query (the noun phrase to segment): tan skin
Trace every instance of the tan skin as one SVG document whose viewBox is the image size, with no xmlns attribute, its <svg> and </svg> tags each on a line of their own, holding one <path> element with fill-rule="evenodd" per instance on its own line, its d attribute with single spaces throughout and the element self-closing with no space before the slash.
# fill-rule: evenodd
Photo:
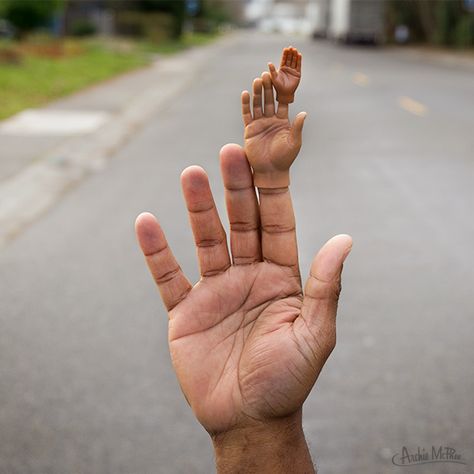
<svg viewBox="0 0 474 474">
<path fill-rule="evenodd" d="M 268 64 L 273 84 L 277 92 L 277 102 L 288 104 L 294 102 L 294 95 L 300 81 L 301 77 L 302 56 L 297 49 L 290 46 L 290 47 L 283 49 L 279 71 L 275 67 L 272 63 Z"/>
<path fill-rule="evenodd" d="M 297 115 L 291 125 L 288 116 L 288 104 L 279 104 L 278 108 L 275 107 L 271 76 L 267 73 L 263 73 L 261 78 L 255 79 L 253 83 L 253 115 L 250 105 L 250 95 L 246 90 L 242 94 L 242 115 L 245 128 L 244 135 L 245 144 L 244 146 L 245 152 L 254 172 L 254 182 L 257 187 L 279 188 L 289 186 L 289 168 L 297 156 L 302 144 L 302 129 L 307 113 L 303 112 Z"/>
<path fill-rule="evenodd" d="M 258 187 L 259 200 L 255 191 L 255 179 L 247 159 L 248 151 L 258 153 L 273 166 L 276 157 L 297 154 L 301 141 L 302 124 L 289 126 L 286 104 L 275 113 L 272 92 L 270 101 L 271 79 L 265 75 L 254 83 L 254 93 L 265 88 L 265 110 L 259 115 L 258 100 L 254 101 L 253 116 L 246 106 L 251 100 L 243 95 L 243 114 L 246 125 L 246 153 L 239 145 L 227 145 L 221 150 L 220 161 L 230 228 L 230 251 L 224 229 L 218 215 L 205 171 L 196 165 L 188 168 L 182 173 L 181 182 L 197 250 L 201 279 L 193 286 L 186 278 L 171 251 L 161 228 L 155 217 L 148 213 L 141 214 L 136 221 L 137 238 L 169 314 L 169 344 L 172 361 L 184 394 L 199 421 L 212 437 L 218 473 L 313 473 L 314 469 L 301 426 L 302 406 L 335 344 L 335 322 L 343 261 L 351 250 L 352 240 L 348 235 L 337 235 L 326 243 L 313 260 L 306 284 L 302 287 L 299 268 L 294 215 L 288 186 Z"/>
<path fill-rule="evenodd" d="M 139 215 L 136 225 L 137 236 L 151 272 L 169 313 L 169 344 L 173 364 L 183 391 L 197 418 L 214 439 L 217 456 L 218 472 L 251 472 L 225 469 L 233 463 L 242 466 L 253 445 L 247 440 L 264 438 L 274 428 L 279 435 L 272 442 L 290 446 L 304 464 L 301 469 L 292 472 L 309 472 L 310 459 L 301 429 L 301 408 L 335 344 L 335 320 L 343 261 L 351 249 L 351 238 L 343 235 L 332 238 L 315 257 L 304 291 L 301 285 L 297 255 L 294 217 L 288 188 L 273 190 L 259 189 L 261 203 L 257 202 L 251 171 L 242 149 L 236 145 L 227 145 L 221 152 L 221 165 L 231 230 L 231 254 L 228 249 L 225 233 L 216 210 L 205 171 L 198 167 L 190 167 L 182 173 L 182 185 L 196 244 L 201 274 L 201 280 L 193 286 L 184 275 L 172 254 L 159 224 L 150 213 Z M 285 465 L 275 466 L 267 459 L 267 467 L 261 466 L 258 472 L 285 472 Z M 264 449 L 259 445 L 258 459 L 265 460 Z M 246 440 L 248 450 L 244 453 L 239 452 Z M 282 433 L 289 433 L 284 444 L 281 438 Z"/>
</svg>

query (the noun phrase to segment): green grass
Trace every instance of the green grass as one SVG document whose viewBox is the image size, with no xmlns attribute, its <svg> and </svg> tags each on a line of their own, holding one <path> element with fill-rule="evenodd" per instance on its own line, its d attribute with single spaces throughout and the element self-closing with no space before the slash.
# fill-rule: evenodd
<svg viewBox="0 0 474 474">
<path fill-rule="evenodd" d="M 192 46 L 202 45 L 212 41 L 214 35 L 204 35 L 195 34 L 183 36 L 181 40 L 164 42 L 158 45 L 147 43 L 128 43 L 128 47 L 124 48 L 111 47 L 93 40 L 85 40 L 78 42 L 82 51 L 80 54 L 54 59 L 27 54 L 23 58 L 20 64 L 0 64 L 0 119 L 6 118 L 26 108 L 37 107 L 57 98 L 64 96 L 88 86 L 132 69 L 148 64 L 151 60 L 151 53 L 172 54 Z M 4 43 L 3 47 L 9 46 Z"/>
<path fill-rule="evenodd" d="M 76 56 L 54 59 L 30 56 L 26 56 L 19 65 L 0 65 L 0 120 L 24 109 L 39 106 L 51 100 L 71 93 L 92 84 L 126 71 L 146 64 L 148 60 L 144 54 L 132 53 L 119 53 L 98 46 L 86 47 L 85 52 Z"/>
</svg>

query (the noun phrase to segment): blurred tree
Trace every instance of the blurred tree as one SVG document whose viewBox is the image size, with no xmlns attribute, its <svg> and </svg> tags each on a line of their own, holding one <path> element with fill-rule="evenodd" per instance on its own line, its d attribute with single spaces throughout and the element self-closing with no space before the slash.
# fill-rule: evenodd
<svg viewBox="0 0 474 474">
<path fill-rule="evenodd" d="M 424 0 L 422 1 L 415 1 L 416 9 L 422 26 L 425 38 L 430 42 L 433 42 L 436 36 L 439 25 L 438 24 L 438 19 L 436 14 L 437 6 L 436 2 L 429 2 Z"/>
<path fill-rule="evenodd" d="M 415 1 L 409 0 L 390 0 L 389 7 L 387 10 L 389 34 L 389 37 L 393 37 L 396 26 L 403 25 L 408 27 L 410 41 L 421 41 L 425 40 L 424 31 L 417 10 Z"/>
<path fill-rule="evenodd" d="M 230 21 L 230 17 L 225 5 L 222 0 L 202 0 L 201 5 L 201 16 L 213 21 L 217 24 L 221 24 Z"/>
<path fill-rule="evenodd" d="M 474 44 L 474 15 L 468 15 L 470 16 L 465 15 L 459 20 L 454 31 L 454 42 L 455 46 L 462 48 L 472 47 Z"/>
<path fill-rule="evenodd" d="M 213 32 L 221 25 L 230 21 L 230 16 L 225 4 L 224 4 L 223 0 L 200 0 L 197 4 L 193 16 L 194 17 L 193 26 L 196 31 L 203 32 Z"/>
<path fill-rule="evenodd" d="M 180 38 L 183 32 L 184 23 L 186 18 L 186 0 L 137 0 L 131 3 L 132 9 L 136 9 L 143 11 L 159 11 L 169 13 L 173 18 L 173 27 L 172 36 L 177 39 Z"/>
<path fill-rule="evenodd" d="M 0 11 L 1 15 L 12 23 L 22 35 L 39 27 L 44 26 L 53 18 L 54 14 L 64 6 L 64 0 L 0 0 Z"/>
<path fill-rule="evenodd" d="M 466 2 L 462 1 L 455 1 L 441 0 L 437 5 L 436 13 L 438 22 L 435 38 L 435 42 L 439 44 L 460 47 L 466 47 L 474 45 L 474 14 L 465 8 Z"/>
<path fill-rule="evenodd" d="M 159 12 L 170 15 L 173 19 L 172 37 L 178 38 L 182 35 L 185 23 L 190 24 L 195 31 L 210 32 L 214 31 L 220 24 L 227 22 L 231 19 L 230 11 L 235 12 L 239 12 L 243 9 L 243 5 L 240 0 L 119 0 L 106 0 L 110 8 L 116 11 L 127 12 L 133 11 L 146 12 Z M 236 1 L 240 5 L 235 5 Z"/>
<path fill-rule="evenodd" d="M 465 0 L 436 0 L 432 1 L 420 0 L 390 0 L 388 12 L 388 26 L 390 34 L 397 25 L 406 25 L 410 31 L 410 40 L 419 41 L 448 46 L 466 47 L 474 45 L 474 14 L 469 8 L 469 3 Z"/>
</svg>

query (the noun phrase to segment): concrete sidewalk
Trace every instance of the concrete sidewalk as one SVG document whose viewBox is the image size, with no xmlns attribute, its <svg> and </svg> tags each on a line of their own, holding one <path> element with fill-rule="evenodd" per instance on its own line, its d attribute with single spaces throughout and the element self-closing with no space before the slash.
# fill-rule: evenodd
<svg viewBox="0 0 474 474">
<path fill-rule="evenodd" d="M 179 57 L 190 57 L 189 51 L 176 57 L 170 58 L 157 58 L 150 66 L 130 72 L 89 87 L 79 92 L 50 103 L 44 107 L 34 110 L 39 113 L 46 114 L 50 112 L 65 113 L 69 111 L 76 111 L 87 113 L 105 112 L 112 120 L 123 114 L 143 92 L 147 92 L 158 84 L 166 88 L 170 81 L 170 74 L 166 74 L 166 69 L 170 61 L 175 61 Z M 79 130 L 75 131 L 72 125 L 70 133 L 64 133 L 53 126 L 41 133 L 33 133 L 31 129 L 20 126 L 13 131 L 12 124 L 17 124 L 24 111 L 0 123 L 0 182 L 4 181 L 20 171 L 26 166 L 38 160 L 44 159 L 46 155 L 55 153 L 55 149 L 72 139 L 86 139 L 89 133 L 83 133 Z"/>
<path fill-rule="evenodd" d="M 203 68 L 230 42 L 236 41 L 237 33 L 226 36 L 208 46 L 188 50 L 171 57 L 160 57 L 150 66 L 112 79 L 50 104 L 44 108 L 23 112 L 0 123 L 0 247 L 30 222 L 50 207 L 62 194 L 92 171 L 101 169 L 105 163 L 129 138 L 136 130 L 145 124 L 150 117 L 185 89 L 193 80 L 194 75 Z"/>
</svg>

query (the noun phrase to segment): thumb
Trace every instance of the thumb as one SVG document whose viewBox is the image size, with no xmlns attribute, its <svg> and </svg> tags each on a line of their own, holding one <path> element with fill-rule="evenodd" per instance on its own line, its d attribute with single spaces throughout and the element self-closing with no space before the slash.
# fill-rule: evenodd
<svg viewBox="0 0 474 474">
<path fill-rule="evenodd" d="M 341 277 L 344 261 L 352 249 L 352 239 L 349 235 L 341 234 L 330 239 L 321 249 L 313 260 L 310 271 L 310 275 L 306 283 L 302 311 L 302 316 L 311 332 L 317 335 L 321 343 L 326 342 L 332 351 L 335 343 L 335 324 L 338 300 L 341 289 Z"/>
<path fill-rule="evenodd" d="M 291 133 L 293 141 L 297 143 L 301 144 L 302 140 L 302 133 L 304 122 L 306 118 L 307 114 L 306 112 L 300 112 L 295 118 L 292 125 L 291 129 Z"/>
</svg>

